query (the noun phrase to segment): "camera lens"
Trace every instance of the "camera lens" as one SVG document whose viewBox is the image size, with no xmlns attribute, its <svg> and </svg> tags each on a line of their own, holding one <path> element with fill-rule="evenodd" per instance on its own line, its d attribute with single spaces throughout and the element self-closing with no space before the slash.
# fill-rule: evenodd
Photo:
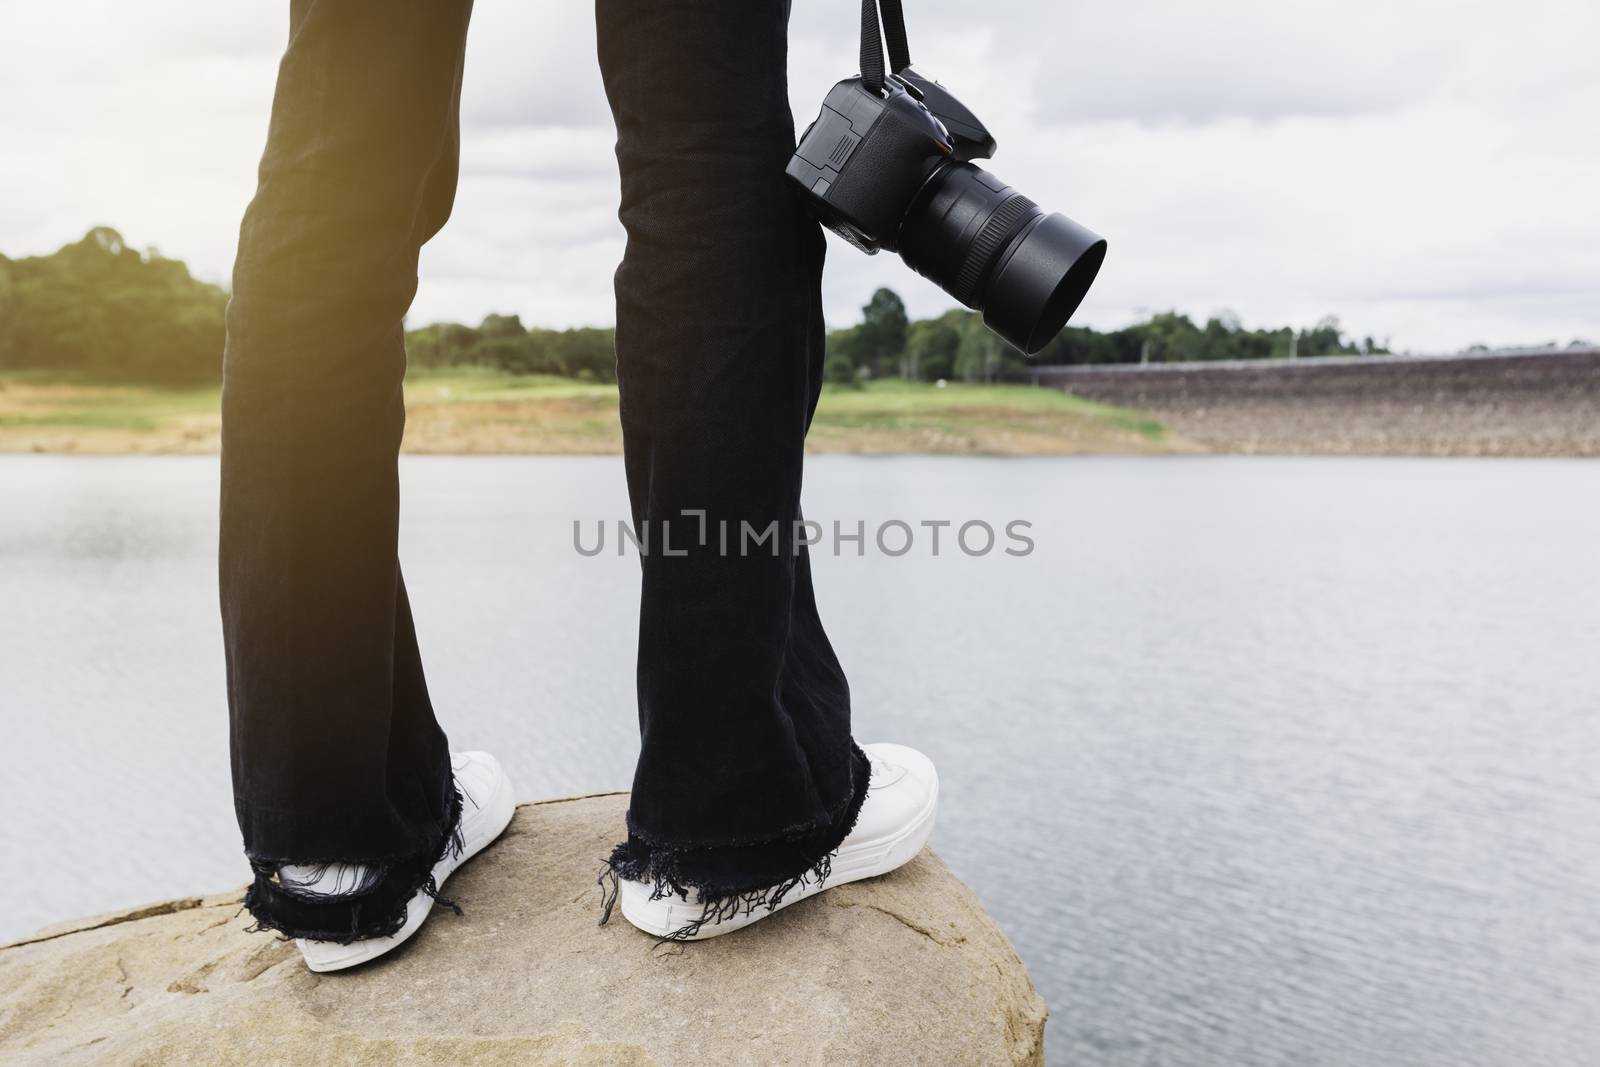
<svg viewBox="0 0 1600 1067">
<path fill-rule="evenodd" d="M 1107 249 L 1105 240 L 1058 213 L 1047 214 L 1029 199 L 987 172 L 967 162 L 948 162 L 939 167 L 926 183 L 902 223 L 898 244 L 905 262 L 968 307 L 983 312 L 985 324 L 1012 345 L 1030 355 L 1042 349 L 1059 332 L 1077 308 L 1097 274 Z"/>
</svg>

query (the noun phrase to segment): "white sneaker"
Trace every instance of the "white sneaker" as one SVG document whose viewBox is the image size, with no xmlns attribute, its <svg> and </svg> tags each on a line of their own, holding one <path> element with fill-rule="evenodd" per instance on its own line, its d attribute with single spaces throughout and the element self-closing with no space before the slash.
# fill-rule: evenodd
<svg viewBox="0 0 1600 1067">
<path fill-rule="evenodd" d="M 439 890 L 454 871 L 495 840 L 508 825 L 515 811 L 515 794 L 508 776 L 495 757 L 485 752 L 452 753 L 453 776 L 462 798 L 460 829 L 463 846 L 458 855 L 445 855 L 432 870 L 435 888 Z M 341 944 L 337 942 L 295 939 L 310 971 L 329 972 L 353 967 L 387 953 L 413 936 L 430 914 L 435 900 L 425 891 L 420 889 L 407 904 L 405 923 L 396 934 Z M 280 873 L 294 879 L 301 889 L 333 895 L 349 891 L 363 880 L 368 869 L 360 865 L 334 864 L 314 866 L 285 866 Z"/>
<path fill-rule="evenodd" d="M 661 939 L 700 940 L 740 930 L 789 905 L 840 884 L 885 874 L 907 863 L 924 847 L 932 833 L 938 794 L 938 777 L 932 762 L 920 752 L 902 745 L 880 743 L 862 746 L 871 763 L 871 780 L 854 828 L 830 858 L 832 867 L 824 878 L 806 878 L 773 902 L 769 891 L 743 895 L 721 907 L 704 905 L 692 889 L 686 898 L 674 894 L 652 899 L 653 889 L 649 883 L 630 880 L 619 881 L 620 910 L 632 925 Z"/>
</svg>

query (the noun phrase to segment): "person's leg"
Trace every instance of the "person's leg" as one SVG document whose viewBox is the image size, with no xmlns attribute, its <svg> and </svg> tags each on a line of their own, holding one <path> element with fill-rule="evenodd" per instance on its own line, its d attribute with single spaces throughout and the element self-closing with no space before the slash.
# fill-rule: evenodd
<svg viewBox="0 0 1600 1067">
<path fill-rule="evenodd" d="M 419 248 L 448 218 L 456 184 L 459 93 L 470 0 L 294 0 L 258 189 L 242 223 L 228 320 L 223 399 L 220 570 L 236 811 L 255 879 L 246 902 L 261 925 L 299 937 L 344 941 L 393 934 L 405 921 L 408 902 L 425 886 L 456 829 L 460 808 L 445 739 L 433 716 L 397 555 L 398 492 L 396 460 L 404 419 L 401 385 L 405 365 L 402 320 L 414 294 Z M 329 863 L 362 864 L 359 892 L 330 897 L 300 891 L 277 876 L 280 866 Z"/>
<path fill-rule="evenodd" d="M 816 612 L 806 551 L 796 545 L 804 440 L 820 390 L 824 337 L 820 293 L 824 238 L 786 182 L 784 165 L 795 144 L 786 85 L 786 0 L 597 0 L 600 63 L 616 124 L 626 255 L 617 274 L 617 350 L 626 468 L 634 521 L 651 542 L 644 556 L 637 684 L 642 745 L 628 818 L 628 838 L 612 854 L 611 869 L 622 878 L 711 901 L 794 882 L 821 870 L 856 818 L 868 783 L 868 761 L 851 739 L 848 686 Z"/>
</svg>

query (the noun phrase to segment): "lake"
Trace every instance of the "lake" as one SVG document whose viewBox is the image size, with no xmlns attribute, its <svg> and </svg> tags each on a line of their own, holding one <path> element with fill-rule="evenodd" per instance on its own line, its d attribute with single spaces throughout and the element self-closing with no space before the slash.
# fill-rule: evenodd
<svg viewBox="0 0 1600 1067">
<path fill-rule="evenodd" d="M 1050 1007 L 1048 1058 L 1055 1064 L 1589 1065 L 1600 1062 L 1600 461 L 1214 458 L 822 458 L 808 464 L 807 513 L 824 524 L 866 522 L 865 555 L 822 553 L 814 566 L 823 615 L 853 683 L 857 739 L 914 743 L 939 763 L 944 789 L 934 845 L 1008 931 Z M 246 876 L 231 813 L 214 563 L 216 459 L 0 456 L 0 741 L 8 767 L 0 783 L 0 940 L 76 914 L 240 884 Z M 637 559 L 577 554 L 571 528 L 625 516 L 622 468 L 617 458 L 407 457 L 402 555 L 435 701 L 454 743 L 499 753 L 528 799 L 627 787 L 637 746 L 633 696 Z M 951 541 L 957 526 L 977 520 L 1000 533 L 994 550 L 970 557 Z M 1007 556 L 1006 523 L 1024 521 L 1032 552 Z M 935 557 L 923 521 L 951 520 Z"/>
</svg>

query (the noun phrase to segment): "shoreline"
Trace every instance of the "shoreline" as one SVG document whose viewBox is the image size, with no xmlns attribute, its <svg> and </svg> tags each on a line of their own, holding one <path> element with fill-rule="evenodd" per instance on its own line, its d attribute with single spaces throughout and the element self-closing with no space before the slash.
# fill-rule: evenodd
<svg viewBox="0 0 1600 1067">
<path fill-rule="evenodd" d="M 1147 415 L 1028 385 L 930 384 L 885 380 L 854 387 L 826 386 L 807 443 L 808 454 L 1060 455 L 1071 454 L 1163 454 L 1197 450 Z M 407 421 L 402 453 L 440 455 L 619 455 L 622 449 L 616 385 L 550 377 L 470 371 L 415 373 L 406 380 Z M 221 446 L 217 388 L 172 389 L 61 383 L 0 375 L 0 453 L 98 454 L 215 454 Z"/>
<path fill-rule="evenodd" d="M 1600 457 L 1600 348 L 1533 353 L 1128 366 L 1039 367 L 1033 385 L 934 384 L 888 380 L 825 388 L 807 442 L 807 454 L 1024 456 L 1236 454 L 1240 455 Z M 618 455 L 622 450 L 616 385 L 466 368 L 412 373 L 406 380 L 407 423 L 402 452 L 426 455 Z M 0 452 L 93 455 L 216 454 L 221 446 L 217 388 L 187 389 L 64 383 L 0 372 Z"/>
</svg>

